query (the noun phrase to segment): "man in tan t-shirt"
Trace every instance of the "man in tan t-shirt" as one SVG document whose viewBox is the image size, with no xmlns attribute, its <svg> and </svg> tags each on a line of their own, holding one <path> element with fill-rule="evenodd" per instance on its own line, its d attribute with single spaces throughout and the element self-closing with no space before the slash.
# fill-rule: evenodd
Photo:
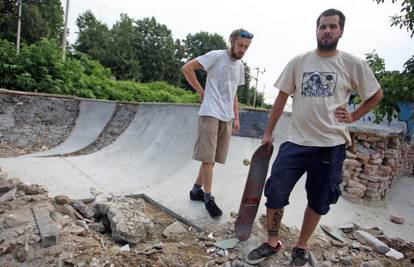
<svg viewBox="0 0 414 267">
<path fill-rule="evenodd" d="M 272 139 L 272 132 L 283 111 L 284 107 L 289 96 L 293 97 L 291 130 L 288 140 L 280 146 L 278 154 L 272 167 L 271 175 L 265 184 L 265 197 L 266 195 L 268 241 L 252 251 L 247 257 L 246 261 L 251 264 L 255 264 L 275 254 L 282 247 L 282 243 L 279 239 L 279 230 L 284 207 L 289 204 L 289 196 L 295 184 L 305 172 L 307 173 L 306 188 L 308 202 L 299 238 L 292 250 L 292 266 L 305 266 L 308 261 L 307 242 L 319 222 L 321 215 L 325 215 L 329 210 L 330 205 L 336 203 L 340 194 L 339 185 L 342 181 L 342 166 L 346 152 L 346 145 L 350 143 L 350 137 L 345 125 L 357 120 L 379 103 L 383 96 L 380 86 L 366 62 L 345 52 L 337 50 L 337 44 L 344 31 L 345 17 L 339 10 L 328 9 L 318 17 L 316 33 L 317 41 L 317 49 L 297 56 L 290 61 L 281 74 L 275 84 L 280 91 L 275 101 L 270 114 L 268 125 L 263 138 L 263 143 L 271 145 Z M 361 97 L 362 102 L 356 110 L 350 113 L 345 108 L 353 91 Z"/>
</svg>

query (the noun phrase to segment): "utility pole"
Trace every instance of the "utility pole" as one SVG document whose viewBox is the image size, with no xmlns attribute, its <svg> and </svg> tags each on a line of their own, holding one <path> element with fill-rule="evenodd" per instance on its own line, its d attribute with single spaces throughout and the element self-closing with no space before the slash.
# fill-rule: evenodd
<svg viewBox="0 0 414 267">
<path fill-rule="evenodd" d="M 22 0 L 17 0 L 17 2 L 15 2 L 19 5 L 18 12 L 18 18 L 17 33 L 16 46 L 17 54 L 19 54 L 20 50 L 20 44 L 21 26 L 21 22 L 22 4 Z"/>
<path fill-rule="evenodd" d="M 253 68 L 258 72 L 256 72 L 256 76 L 255 78 L 253 77 L 255 80 L 256 81 L 255 86 L 254 96 L 253 107 L 257 106 L 256 105 L 257 90 L 258 80 L 259 73 L 262 74 L 264 74 L 266 70 L 265 68 L 262 70 L 260 70 L 260 67 L 255 67 L 257 68 Z"/>
<path fill-rule="evenodd" d="M 62 59 L 65 60 L 66 48 L 67 29 L 68 18 L 69 10 L 69 0 L 66 0 L 66 4 L 65 17 L 64 29 L 62 39 Z"/>
</svg>

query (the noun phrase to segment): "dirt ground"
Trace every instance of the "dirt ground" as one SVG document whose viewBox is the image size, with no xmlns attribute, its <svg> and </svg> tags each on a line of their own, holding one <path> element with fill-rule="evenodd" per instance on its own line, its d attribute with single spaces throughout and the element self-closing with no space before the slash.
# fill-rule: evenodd
<svg viewBox="0 0 414 267">
<path fill-rule="evenodd" d="M 144 239 L 135 244 L 128 243 L 129 251 L 126 247 L 127 243 L 114 240 L 111 228 L 103 217 L 86 218 L 71 199 L 63 196 L 59 199 L 49 198 L 46 190 L 36 185 L 28 185 L 22 182 L 24 178 L 7 177 L 7 170 L 0 170 L 0 266 L 8 267 L 17 266 L 100 266 L 104 267 L 129 266 L 248 266 L 244 260 L 248 252 L 262 242 L 266 235 L 263 215 L 257 218 L 252 235 L 248 241 L 239 243 L 233 248 L 224 250 L 217 247 L 217 242 L 235 237 L 233 226 L 234 222 L 214 226 L 208 231 L 201 231 L 184 223 L 155 205 L 145 201 L 143 212 L 153 225 Z M 14 96 L 0 94 L 0 157 L 10 157 L 34 152 L 50 148 L 64 141 L 74 124 L 79 111 L 78 101 L 67 99 L 54 99 L 42 97 Z M 370 246 L 359 243 L 352 235 L 360 226 L 352 225 L 341 231 L 346 241 L 341 242 L 319 231 L 312 238 L 308 246 L 319 263 L 317 266 L 414 266 L 414 244 L 397 239 L 391 239 L 384 235 L 380 229 L 364 229 L 404 255 L 404 259 L 398 260 L 392 259 L 374 251 Z M 95 144 L 79 153 L 90 153 L 112 142 L 128 125 L 136 111 L 136 107 L 125 105 L 118 107 L 113 120 Z M 56 245 L 44 247 L 38 225 L 33 214 L 33 207 L 44 205 L 50 207 L 49 214 L 52 222 L 58 229 L 59 237 Z M 277 255 L 259 264 L 259 266 L 290 266 L 290 251 L 298 236 L 298 230 L 282 225 L 281 238 L 285 245 Z M 168 226 L 178 223 L 185 229 L 175 234 L 164 234 Z M 104 229 L 96 230 L 91 227 L 97 223 L 105 225 Z M 94 210 L 93 202 L 87 200 L 86 206 Z M 373 265 L 377 259 L 382 265 Z M 360 265 L 365 262 L 371 262 L 371 265 Z M 62 204 L 62 199 L 66 199 L 66 205 Z M 129 201 L 139 201 L 137 198 Z"/>
<path fill-rule="evenodd" d="M 39 96 L 35 97 L 21 95 L 16 95 L 0 94 L 0 157 L 14 157 L 20 155 L 48 149 L 58 145 L 66 139 L 74 125 L 79 111 L 79 103 L 77 100 L 43 97 Z"/>
</svg>

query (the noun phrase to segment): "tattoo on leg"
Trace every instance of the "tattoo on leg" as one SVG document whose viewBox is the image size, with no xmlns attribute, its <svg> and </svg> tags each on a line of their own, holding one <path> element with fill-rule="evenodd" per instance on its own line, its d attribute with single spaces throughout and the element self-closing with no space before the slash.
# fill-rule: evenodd
<svg viewBox="0 0 414 267">
<path fill-rule="evenodd" d="M 274 212 L 271 223 L 268 226 L 268 233 L 269 237 L 278 237 L 279 235 L 279 231 L 282 217 L 283 217 L 284 210 L 283 208 L 281 209 L 276 209 Z"/>
</svg>

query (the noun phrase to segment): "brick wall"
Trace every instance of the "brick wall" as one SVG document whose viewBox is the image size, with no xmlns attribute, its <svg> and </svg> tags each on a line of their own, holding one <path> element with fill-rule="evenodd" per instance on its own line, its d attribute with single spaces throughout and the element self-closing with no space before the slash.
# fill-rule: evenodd
<svg viewBox="0 0 414 267">
<path fill-rule="evenodd" d="M 341 184 L 342 196 L 351 201 L 358 201 L 362 198 L 372 200 L 381 200 L 385 198 L 392 185 L 395 178 L 399 176 L 413 176 L 414 154 L 414 145 L 406 143 L 401 135 L 396 135 L 380 136 L 373 133 L 355 132 L 351 133 L 353 144 L 347 151 L 347 156 L 344 162 L 343 175 L 343 183 Z"/>
</svg>

